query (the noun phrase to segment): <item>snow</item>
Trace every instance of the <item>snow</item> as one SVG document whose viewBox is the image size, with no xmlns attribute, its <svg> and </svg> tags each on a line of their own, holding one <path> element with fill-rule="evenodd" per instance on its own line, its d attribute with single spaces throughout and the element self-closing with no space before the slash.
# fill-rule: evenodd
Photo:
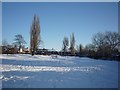
<svg viewBox="0 0 120 90">
<path fill-rule="evenodd" d="M 2 54 L 0 57 L 2 64 L 0 64 L 0 69 L 2 73 L 0 76 L 0 81 L 2 81 L 2 87 L 7 88 L 117 88 L 118 86 L 118 62 L 116 61 L 112 61 L 96 60 L 85 57 L 81 57 L 61 56 L 56 56 L 58 57 L 53 59 L 51 56 L 40 55 L 36 55 L 32 56 L 28 54 L 11 54 L 5 55 L 7 54 Z"/>
</svg>

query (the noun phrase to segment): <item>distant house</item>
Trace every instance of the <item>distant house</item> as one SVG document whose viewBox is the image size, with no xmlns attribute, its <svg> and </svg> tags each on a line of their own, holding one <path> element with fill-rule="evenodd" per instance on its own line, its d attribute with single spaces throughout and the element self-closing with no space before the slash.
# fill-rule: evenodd
<svg viewBox="0 0 120 90">
<path fill-rule="evenodd" d="M 23 51 L 21 47 L 19 51 L 21 54 Z"/>
<path fill-rule="evenodd" d="M 12 45 L 9 45 L 5 46 L 1 46 L 2 48 L 2 53 L 5 54 L 16 54 L 18 52 L 18 48 L 12 46 Z"/>
<path fill-rule="evenodd" d="M 19 53 L 24 54 L 29 54 L 30 52 L 31 51 L 27 48 L 20 48 Z"/>
<path fill-rule="evenodd" d="M 23 52 L 26 53 L 30 53 L 30 50 L 27 48 L 23 48 Z"/>
<path fill-rule="evenodd" d="M 38 49 L 36 52 L 36 54 L 43 55 L 47 55 L 56 54 L 60 54 L 54 49 L 48 49 L 42 48 L 44 49 Z"/>
<path fill-rule="evenodd" d="M 12 45 L 9 45 L 5 46 L 1 46 L 2 50 L 2 53 L 5 54 L 15 54 L 19 53 L 24 54 L 30 53 L 29 49 L 27 48 L 20 48 L 20 49 Z"/>
<path fill-rule="evenodd" d="M 69 47 L 64 54 L 64 50 L 59 51 L 59 55 L 61 55 L 66 56 L 64 55 L 70 56 L 71 54 Z"/>
</svg>

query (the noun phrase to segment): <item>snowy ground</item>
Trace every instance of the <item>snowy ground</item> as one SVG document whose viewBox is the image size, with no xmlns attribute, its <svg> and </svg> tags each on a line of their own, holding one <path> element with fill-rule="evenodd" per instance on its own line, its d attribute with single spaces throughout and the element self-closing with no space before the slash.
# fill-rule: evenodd
<svg viewBox="0 0 120 90">
<path fill-rule="evenodd" d="M 0 59 L 2 59 L 2 64 L 0 64 L 0 70 L 2 71 L 2 75 L 0 75 L 0 81 L 2 81 L 2 87 L 9 88 L 117 88 L 118 86 L 118 62 L 114 61 L 92 60 L 94 59 L 86 58 L 72 57 L 68 56 L 64 57 L 59 56 L 55 59 L 54 59 L 50 56 L 34 55 L 36 56 L 27 55 L 23 54 L 19 55 L 18 54 L 14 55 L 15 54 L 9 55 L 2 54 L 4 55 L 0 55 Z"/>
</svg>

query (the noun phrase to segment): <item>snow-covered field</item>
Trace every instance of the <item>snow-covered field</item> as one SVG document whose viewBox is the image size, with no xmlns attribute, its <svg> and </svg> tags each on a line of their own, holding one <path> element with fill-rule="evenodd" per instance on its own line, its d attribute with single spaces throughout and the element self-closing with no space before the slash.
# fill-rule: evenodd
<svg viewBox="0 0 120 90">
<path fill-rule="evenodd" d="M 7 88 L 117 88 L 118 86 L 118 62 L 116 61 L 111 61 L 95 60 L 88 58 L 73 57 L 67 56 L 66 57 L 58 56 L 54 59 L 50 56 L 36 55 L 32 56 L 27 54 L 13 54 L 9 55 L 3 54 L 4 55 L 0 55 L 0 58 L 2 62 L 2 64 L 0 64 L 0 71 L 2 71 L 2 73 L 0 76 L 0 81 L 2 81 L 2 87 Z"/>
</svg>

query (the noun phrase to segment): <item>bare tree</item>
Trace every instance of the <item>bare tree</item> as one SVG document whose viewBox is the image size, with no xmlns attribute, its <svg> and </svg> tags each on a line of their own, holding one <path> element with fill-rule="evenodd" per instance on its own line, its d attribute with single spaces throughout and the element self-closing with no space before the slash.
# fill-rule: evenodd
<svg viewBox="0 0 120 90">
<path fill-rule="evenodd" d="M 76 45 L 76 52 L 78 56 L 82 56 L 83 52 L 83 48 L 82 44 L 78 44 L 80 45 Z"/>
<path fill-rule="evenodd" d="M 81 43 L 79 46 L 79 55 L 82 55 L 83 49 L 83 47 Z"/>
<path fill-rule="evenodd" d="M 87 44 L 85 47 L 85 54 L 88 56 L 94 56 L 94 55 L 96 51 L 95 45 L 91 44 Z"/>
<path fill-rule="evenodd" d="M 97 50 L 99 56 L 110 56 L 115 53 L 113 52 L 117 50 L 115 49 L 118 49 L 120 46 L 120 34 L 116 33 L 118 32 L 112 32 L 108 31 L 104 33 L 96 33 L 98 34 L 94 35 L 92 41 L 93 39 L 93 45 L 94 43 L 95 47 Z"/>
<path fill-rule="evenodd" d="M 14 45 L 16 45 L 19 49 L 20 50 L 24 45 L 25 43 L 26 45 L 26 42 L 21 34 L 17 34 L 19 35 L 15 35 L 15 39 L 13 40 L 15 40 Z"/>
<path fill-rule="evenodd" d="M 34 55 L 38 48 L 40 44 L 40 25 L 39 18 L 35 15 L 34 14 L 34 19 L 31 27 L 30 38 L 30 50 L 32 55 Z"/>
<path fill-rule="evenodd" d="M 64 37 L 63 43 L 63 47 L 64 55 L 66 55 L 68 44 L 69 46 L 69 42 L 67 37 Z"/>
<path fill-rule="evenodd" d="M 101 45 L 102 47 L 105 43 L 105 35 L 103 33 L 99 32 L 100 33 L 95 34 L 92 39 L 92 43 L 94 44 L 96 48 L 101 48 Z"/>
<path fill-rule="evenodd" d="M 70 38 L 70 45 L 71 55 L 75 55 L 75 39 L 74 34 L 73 32 Z"/>
<path fill-rule="evenodd" d="M 105 34 L 106 45 L 107 44 L 111 49 L 112 50 L 116 50 L 114 49 L 120 47 L 120 34 L 116 32 L 108 32 L 108 30 Z"/>
</svg>

